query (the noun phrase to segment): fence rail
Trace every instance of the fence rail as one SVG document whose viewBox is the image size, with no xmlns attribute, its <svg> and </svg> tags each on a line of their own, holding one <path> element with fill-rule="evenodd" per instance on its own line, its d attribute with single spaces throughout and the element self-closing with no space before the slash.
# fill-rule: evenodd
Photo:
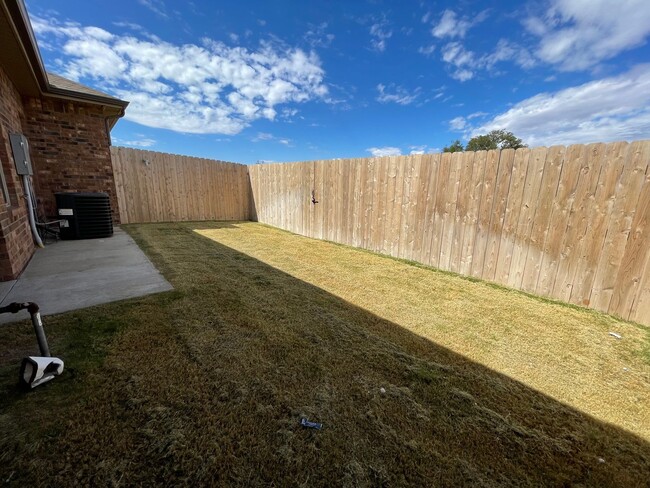
<svg viewBox="0 0 650 488">
<path fill-rule="evenodd" d="M 121 147 L 112 147 L 111 151 L 121 223 L 130 223 L 203 220 L 249 220 L 249 199 L 250 189 L 246 165 Z"/>
<path fill-rule="evenodd" d="M 471 152 L 258 165 L 249 168 L 252 197 L 252 218 L 299 234 L 360 247 L 498 283 L 535 294 L 590 307 L 650 325 L 650 141 L 639 141 L 512 150 Z"/>
</svg>

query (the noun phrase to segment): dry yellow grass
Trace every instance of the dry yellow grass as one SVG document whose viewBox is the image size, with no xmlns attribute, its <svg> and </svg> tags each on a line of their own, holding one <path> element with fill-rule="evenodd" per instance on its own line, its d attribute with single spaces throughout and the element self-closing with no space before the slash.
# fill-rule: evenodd
<svg viewBox="0 0 650 488">
<path fill-rule="evenodd" d="M 650 364 L 642 359 L 648 336 L 648 328 L 615 319 L 610 316 L 543 300 L 535 300 L 525 294 L 480 282 L 472 282 L 448 273 L 433 272 L 429 269 L 351 248 L 297 236 L 270 227 L 252 223 L 218 229 L 196 230 L 200 234 L 232 248 L 326 291 L 468 358 L 517 380 L 552 397 L 600 419 L 624 428 L 650 441 Z M 623 341 L 609 335 L 610 330 L 622 334 Z"/>
<path fill-rule="evenodd" d="M 300 237 L 253 223 L 189 223 L 132 226 L 128 229 L 175 287 L 176 291 L 57 316 L 45 321 L 52 350 L 66 359 L 66 375 L 27 396 L 14 388 L 19 358 L 35 346 L 28 324 L 5 325 L 0 331 L 0 477 L 18 486 L 138 485 L 307 486 L 647 486 L 650 472 L 650 445 L 648 441 L 648 338 L 646 329 L 589 311 L 571 308 L 357 250 Z M 324 423 L 323 431 L 306 430 L 298 425 L 301 416 Z M 607 334 L 611 329 L 624 335 L 619 342 Z"/>
</svg>

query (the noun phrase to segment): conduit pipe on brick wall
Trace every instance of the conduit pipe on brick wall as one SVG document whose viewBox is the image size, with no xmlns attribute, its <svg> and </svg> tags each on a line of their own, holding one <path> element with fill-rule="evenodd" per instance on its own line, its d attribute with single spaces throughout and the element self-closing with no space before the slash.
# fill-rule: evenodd
<svg viewBox="0 0 650 488">
<path fill-rule="evenodd" d="M 25 189 L 25 193 L 27 201 L 28 209 L 28 216 L 35 243 L 41 248 L 45 248 L 43 244 L 37 229 L 34 212 L 34 207 L 32 197 L 31 186 L 27 175 L 23 175 L 23 181 Z"/>
</svg>

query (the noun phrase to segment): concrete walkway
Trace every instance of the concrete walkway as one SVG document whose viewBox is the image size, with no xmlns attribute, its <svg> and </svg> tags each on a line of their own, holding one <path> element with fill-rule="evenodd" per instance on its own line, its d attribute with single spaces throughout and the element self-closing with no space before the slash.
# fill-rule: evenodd
<svg viewBox="0 0 650 488">
<path fill-rule="evenodd" d="M 38 249 L 22 275 L 16 281 L 0 282 L 0 307 L 13 302 L 36 302 L 40 307 L 42 315 L 49 315 L 138 296 L 174 289 L 157 270 L 129 235 L 117 227 L 112 238 L 70 241 L 61 241 L 48 245 L 43 249 Z M 0 314 L 0 324 L 30 318 L 26 310 L 15 314 Z"/>
</svg>

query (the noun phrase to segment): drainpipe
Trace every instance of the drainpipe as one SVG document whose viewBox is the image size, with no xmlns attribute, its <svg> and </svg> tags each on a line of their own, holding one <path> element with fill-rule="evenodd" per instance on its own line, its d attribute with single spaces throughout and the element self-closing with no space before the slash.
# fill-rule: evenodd
<svg viewBox="0 0 650 488">
<path fill-rule="evenodd" d="M 35 243 L 41 248 L 45 248 L 38 233 L 34 214 L 34 210 L 31 191 L 30 190 L 30 184 L 28 179 L 28 175 L 23 175 L 23 180 L 28 207 L 28 215 L 31 228 L 34 238 Z"/>
</svg>

